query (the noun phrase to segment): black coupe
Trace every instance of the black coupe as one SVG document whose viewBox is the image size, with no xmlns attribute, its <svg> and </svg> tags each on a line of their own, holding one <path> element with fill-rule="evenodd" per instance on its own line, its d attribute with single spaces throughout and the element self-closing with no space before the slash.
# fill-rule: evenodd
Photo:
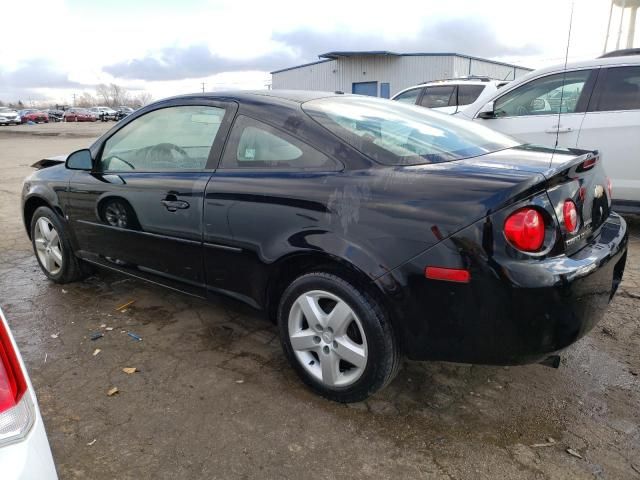
<svg viewBox="0 0 640 480">
<path fill-rule="evenodd" d="M 491 364 L 518 364 L 542 361 L 587 333 L 603 314 L 622 277 L 628 248 L 626 222 L 611 210 L 611 188 L 598 153 L 523 145 L 484 127 L 418 107 L 369 97 L 315 92 L 265 91 L 189 95 L 168 99 L 146 106 L 122 120 L 90 147 L 63 158 L 41 160 L 25 182 L 22 195 L 25 226 L 44 274 L 58 284 L 79 280 L 96 265 L 202 297 L 225 294 L 264 310 L 279 326 L 284 352 L 302 380 L 322 395 L 343 402 L 362 400 L 392 380 L 402 357 Z"/>
</svg>

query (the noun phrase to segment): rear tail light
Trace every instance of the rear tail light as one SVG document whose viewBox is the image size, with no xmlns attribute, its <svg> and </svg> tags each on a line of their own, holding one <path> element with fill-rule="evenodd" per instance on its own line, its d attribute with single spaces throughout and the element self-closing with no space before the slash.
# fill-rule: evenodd
<svg viewBox="0 0 640 480">
<path fill-rule="evenodd" d="M 563 216 L 564 224 L 568 232 L 574 234 L 578 229 L 578 218 L 577 211 L 575 203 L 571 200 L 565 200 L 563 207 Z"/>
<path fill-rule="evenodd" d="M 18 440 L 24 436 L 30 429 L 34 419 L 33 406 L 30 398 L 27 394 L 27 381 L 1 311 L 0 312 L 0 445 Z"/>
<path fill-rule="evenodd" d="M 529 252 L 536 252 L 542 247 L 545 236 L 545 226 L 544 219 L 541 213 L 535 209 L 531 208 L 522 208 L 509 216 L 505 222 L 504 227 L 504 232 L 507 239 L 513 246 L 522 251 Z"/>
</svg>

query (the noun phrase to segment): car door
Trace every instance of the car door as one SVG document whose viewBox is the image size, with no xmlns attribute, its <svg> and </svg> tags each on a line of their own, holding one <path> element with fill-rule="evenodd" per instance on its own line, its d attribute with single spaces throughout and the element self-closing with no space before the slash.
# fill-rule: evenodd
<svg viewBox="0 0 640 480">
<path fill-rule="evenodd" d="M 473 119 L 493 129 L 513 136 L 525 142 L 553 147 L 558 146 L 575 147 L 588 102 L 598 70 L 584 69 L 551 74 L 536 78 L 494 99 L 494 116 L 482 118 L 477 116 Z"/>
<path fill-rule="evenodd" d="M 239 114 L 229 135 L 221 163 L 207 186 L 205 203 L 204 260 L 209 292 L 229 294 L 255 306 L 260 306 L 268 274 L 266 265 L 272 262 L 287 249 L 302 248 L 304 242 L 298 233 L 311 225 L 318 225 L 325 217 L 327 199 L 319 185 L 331 175 L 335 175 L 343 166 L 298 138 L 283 130 L 245 115 Z"/>
<path fill-rule="evenodd" d="M 640 202 L 640 159 L 637 154 L 640 150 L 640 65 L 602 68 L 593 95 L 584 119 L 577 144 L 579 148 L 598 149 L 601 153 L 605 168 L 614 185 L 613 196 L 618 208 L 623 207 L 626 202 Z"/>
<path fill-rule="evenodd" d="M 69 213 L 82 257 L 94 262 L 140 275 L 146 278 L 153 277 L 165 284 L 197 294 L 204 294 L 204 275 L 202 265 L 202 220 L 204 191 L 218 158 L 236 105 L 209 101 L 166 106 L 149 111 L 129 121 L 99 145 L 93 172 L 78 171 L 70 181 L 69 194 Z"/>
</svg>

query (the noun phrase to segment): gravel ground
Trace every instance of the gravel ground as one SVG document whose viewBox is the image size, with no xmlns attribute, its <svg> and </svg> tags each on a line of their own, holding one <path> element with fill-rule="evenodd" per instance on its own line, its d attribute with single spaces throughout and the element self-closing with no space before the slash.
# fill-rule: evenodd
<svg viewBox="0 0 640 480">
<path fill-rule="evenodd" d="M 507 368 L 437 363 L 407 362 L 393 384 L 366 402 L 347 406 L 324 401 L 305 389 L 285 362 L 274 327 L 254 311 L 226 299 L 210 304 L 104 271 L 83 282 L 62 287 L 45 280 L 38 267 L 22 225 L 19 209 L 21 181 L 31 170 L 28 166 L 45 155 L 66 153 L 86 145 L 112 124 L 57 124 L 0 128 L 0 300 L 28 367 L 37 393 L 61 479 L 129 479 L 342 478 L 546 479 L 575 478 L 640 479 L 640 227 L 638 223 L 631 225 L 631 246 L 624 281 L 602 322 L 586 337 L 568 349 L 558 371 L 537 365 Z M 133 331 L 144 339 L 138 343 L 121 331 Z M 104 337 L 93 342 L 88 338 L 95 331 L 104 331 Z M 132 300 L 136 301 L 121 314 L 115 308 Z M 123 367 L 137 367 L 138 373 L 124 374 Z M 107 397 L 107 391 L 115 385 L 120 393 Z"/>
</svg>

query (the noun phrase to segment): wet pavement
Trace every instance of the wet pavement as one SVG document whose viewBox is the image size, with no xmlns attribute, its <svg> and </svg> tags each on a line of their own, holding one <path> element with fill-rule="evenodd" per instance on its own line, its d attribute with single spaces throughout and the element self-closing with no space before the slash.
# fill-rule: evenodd
<svg viewBox="0 0 640 480">
<path fill-rule="evenodd" d="M 537 365 L 510 368 L 433 363 L 406 362 L 394 383 L 366 402 L 347 406 L 326 401 L 309 392 L 289 368 L 280 349 L 275 327 L 249 308 L 223 298 L 211 304 L 112 273 L 100 272 L 83 282 L 61 286 L 47 281 L 40 271 L 21 223 L 19 194 L 23 177 L 31 171 L 28 165 L 46 155 L 66 153 L 85 146 L 112 124 L 58 124 L 0 129 L 0 301 L 27 364 L 40 404 L 61 479 L 162 479 L 335 478 L 552 479 L 571 478 L 640 479 L 640 224 L 634 223 L 625 278 L 603 321 L 586 337 L 568 349 L 558 371 Z M 124 367 L 136 367 L 137 373 L 125 374 Z M 103 338 L 89 340 L 94 332 L 103 332 Z M 116 308 L 132 300 L 136 301 L 119 312 Z M 125 334 L 133 331 L 142 342 Z M 568 447 L 582 458 L 567 454 Z M 107 396 L 113 386 L 119 393 Z"/>
</svg>

